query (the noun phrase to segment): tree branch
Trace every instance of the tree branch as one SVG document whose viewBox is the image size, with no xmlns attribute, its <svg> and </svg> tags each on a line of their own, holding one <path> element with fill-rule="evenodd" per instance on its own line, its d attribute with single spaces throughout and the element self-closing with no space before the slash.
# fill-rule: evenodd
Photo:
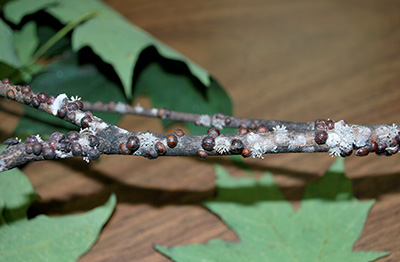
<svg viewBox="0 0 400 262">
<path fill-rule="evenodd" d="M 180 128 L 172 134 L 157 134 L 149 132 L 131 132 L 110 124 L 95 116 L 89 111 L 83 112 L 83 108 L 95 109 L 94 105 L 84 102 L 74 98 L 68 99 L 64 93 L 54 97 L 43 93 L 35 94 L 29 86 L 21 86 L 13 85 L 6 79 L 0 82 L 0 95 L 58 117 L 81 128 L 80 132 L 70 131 L 66 136 L 60 132 L 54 132 L 48 141 L 43 141 L 39 135 L 27 137 L 24 142 L 14 139 L 7 140 L 8 148 L 0 154 L 0 171 L 4 171 L 29 162 L 56 159 L 61 159 L 80 156 L 87 162 L 98 159 L 101 154 L 117 154 L 142 156 L 150 159 L 154 159 L 160 156 L 197 156 L 202 159 L 209 156 L 241 154 L 244 158 L 250 156 L 262 158 L 264 154 L 275 153 L 329 152 L 333 156 L 350 156 L 355 149 L 357 156 L 364 156 L 372 152 L 382 155 L 392 155 L 399 151 L 400 136 L 397 124 L 371 125 L 351 125 L 342 120 L 335 123 L 333 120 L 318 120 L 314 122 L 302 123 L 243 119 L 224 116 L 217 114 L 212 116 L 204 115 L 212 119 L 216 119 L 226 122 L 229 117 L 230 121 L 226 126 L 241 126 L 237 134 L 220 134 L 219 130 L 213 127 L 204 135 L 186 135 Z M 146 116 L 192 121 L 200 115 L 175 112 L 164 109 L 147 109 L 141 108 L 139 113 Z M 256 123 L 250 128 L 258 131 L 248 132 L 247 123 Z M 126 107 L 137 111 L 139 107 Z M 111 104 L 114 110 L 119 106 Z M 261 123 L 267 123 L 268 127 Z"/>
</svg>

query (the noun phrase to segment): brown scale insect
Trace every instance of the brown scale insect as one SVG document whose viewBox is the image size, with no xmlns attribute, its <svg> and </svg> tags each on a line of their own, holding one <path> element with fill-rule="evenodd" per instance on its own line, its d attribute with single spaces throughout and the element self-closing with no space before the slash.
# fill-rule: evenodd
<svg viewBox="0 0 400 262">
<path fill-rule="evenodd" d="M 66 116 L 67 112 L 68 112 L 66 107 L 61 107 L 57 112 L 57 116 L 60 118 L 64 118 Z"/>
<path fill-rule="evenodd" d="M 23 86 L 21 90 L 22 93 L 25 94 L 30 93 L 32 90 L 30 86 Z"/>
<path fill-rule="evenodd" d="M 268 128 L 264 125 L 260 125 L 257 130 L 258 133 L 260 134 L 264 134 L 268 132 Z"/>
<path fill-rule="evenodd" d="M 212 151 L 215 145 L 215 139 L 213 137 L 209 136 L 205 137 L 204 137 L 202 141 L 202 148 L 208 151 Z"/>
<path fill-rule="evenodd" d="M 251 128 L 249 129 L 256 130 L 258 126 L 256 122 L 252 122 L 249 127 Z"/>
<path fill-rule="evenodd" d="M 9 89 L 6 94 L 7 98 L 11 99 L 15 99 L 15 92 L 11 89 Z"/>
<path fill-rule="evenodd" d="M 42 92 L 37 95 L 37 96 L 41 103 L 43 103 L 47 102 L 48 95 L 45 93 Z"/>
<path fill-rule="evenodd" d="M 220 132 L 217 128 L 213 127 L 210 127 L 207 132 L 208 135 L 215 138 L 216 136 L 217 138 L 220 134 Z"/>
<path fill-rule="evenodd" d="M 233 139 L 231 142 L 231 152 L 234 154 L 239 154 L 243 151 L 244 147 L 244 145 L 242 141 L 238 139 Z"/>
<path fill-rule="evenodd" d="M 363 147 L 363 148 L 358 149 L 355 154 L 358 156 L 367 156 L 369 153 L 369 151 L 367 147 Z"/>
<path fill-rule="evenodd" d="M 154 147 L 155 147 L 155 149 L 159 156 L 160 155 L 164 155 L 166 153 L 166 149 L 164 144 L 161 142 L 157 142 Z"/>
<path fill-rule="evenodd" d="M 175 130 L 174 134 L 178 137 L 183 137 L 185 134 L 183 130 L 182 129 L 179 129 Z"/>
<path fill-rule="evenodd" d="M 197 151 L 197 156 L 201 159 L 203 160 L 207 158 L 208 157 L 208 153 L 205 151 L 201 149 Z"/>
<path fill-rule="evenodd" d="M 326 131 L 320 131 L 316 132 L 314 139 L 317 144 L 322 145 L 320 144 L 325 144 L 328 137 L 328 135 Z"/>
<path fill-rule="evenodd" d="M 178 142 L 178 141 L 175 135 L 171 134 L 167 136 L 167 145 L 171 148 L 173 148 L 177 146 Z"/>
<path fill-rule="evenodd" d="M 130 151 L 127 146 L 126 143 L 121 143 L 119 147 L 121 152 L 125 154 L 129 154 L 130 152 Z"/>
<path fill-rule="evenodd" d="M 241 156 L 242 154 L 242 157 L 246 158 L 251 156 L 251 150 L 247 148 L 244 148 L 242 151 Z"/>
<path fill-rule="evenodd" d="M 247 128 L 240 128 L 238 132 L 239 134 L 239 135 L 243 136 L 249 133 L 249 129 Z"/>
<path fill-rule="evenodd" d="M 130 136 L 127 140 L 126 145 L 128 149 L 132 152 L 134 152 L 139 149 L 140 145 L 140 141 L 138 137 L 136 136 Z"/>
</svg>

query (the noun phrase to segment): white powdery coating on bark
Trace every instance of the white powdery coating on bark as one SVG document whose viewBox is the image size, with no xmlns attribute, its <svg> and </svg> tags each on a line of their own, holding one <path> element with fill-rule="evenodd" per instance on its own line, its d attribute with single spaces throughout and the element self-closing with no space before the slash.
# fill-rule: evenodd
<svg viewBox="0 0 400 262">
<path fill-rule="evenodd" d="M 218 129 L 223 129 L 223 128 L 225 125 L 225 121 L 222 119 L 218 119 L 216 118 L 212 120 L 212 125 Z"/>
<path fill-rule="evenodd" d="M 89 143 L 88 136 L 89 138 L 89 136 L 94 134 L 91 130 L 86 128 L 87 129 L 81 129 L 80 132 L 80 136 L 78 142 L 82 147 L 83 148 L 85 146 L 90 146 Z"/>
<path fill-rule="evenodd" d="M 157 108 L 153 108 L 151 109 L 151 113 L 153 116 L 157 116 L 158 114 L 158 109 Z"/>
<path fill-rule="evenodd" d="M 341 151 L 352 147 L 354 143 L 356 143 L 355 137 L 354 135 L 353 128 L 347 124 L 344 120 L 339 120 L 341 121 L 336 122 L 334 126 L 334 129 L 330 130 L 328 130 L 328 137 L 326 143 L 327 146 L 330 147 L 329 151 L 331 156 L 339 156 Z"/>
<path fill-rule="evenodd" d="M 204 126 L 210 126 L 211 124 L 211 118 L 207 115 L 201 115 L 199 119 L 199 123 Z"/>
<path fill-rule="evenodd" d="M 289 138 L 285 132 L 281 133 L 283 132 L 278 132 L 278 133 L 275 138 L 276 139 L 276 143 L 281 146 L 285 146 L 289 144 L 290 143 L 290 139 Z"/>
<path fill-rule="evenodd" d="M 38 134 L 36 135 L 35 136 L 38 141 L 39 142 L 43 142 L 43 141 L 40 135 Z"/>
<path fill-rule="evenodd" d="M 77 96 L 73 97 L 75 96 L 71 96 L 70 102 L 71 100 L 71 102 L 80 101 L 81 99 L 81 97 Z"/>
<path fill-rule="evenodd" d="M 72 152 L 67 153 L 63 152 L 60 150 L 55 150 L 55 151 L 57 158 L 61 159 L 68 158 L 69 158 L 73 156 Z"/>
<path fill-rule="evenodd" d="M 120 113 L 125 113 L 126 109 L 126 105 L 123 103 L 122 102 L 118 102 L 115 106 L 115 110 Z"/>
<path fill-rule="evenodd" d="M 142 113 L 144 109 L 143 108 L 140 104 L 141 103 L 137 103 L 134 107 L 134 110 L 138 113 Z"/>
<path fill-rule="evenodd" d="M 315 151 L 315 149 L 311 146 L 307 147 L 303 147 L 302 150 L 304 152 L 306 152 L 311 153 Z"/>
<path fill-rule="evenodd" d="M 140 141 L 140 145 L 144 147 L 153 147 L 156 142 L 156 137 L 155 137 L 150 133 L 148 132 L 141 135 L 139 135 Z"/>
<path fill-rule="evenodd" d="M 215 140 L 215 144 L 214 149 L 215 149 L 217 153 L 222 154 L 228 153 L 230 150 L 230 142 L 227 138 L 217 137 Z"/>
<path fill-rule="evenodd" d="M 384 143 L 388 146 L 390 145 L 397 134 L 398 132 L 397 127 L 394 123 L 392 126 L 383 126 L 379 127 L 376 131 L 378 141 L 382 142 L 380 143 Z"/>
<path fill-rule="evenodd" d="M 253 157 L 254 158 L 259 158 L 264 159 L 264 157 L 262 156 L 265 152 L 264 148 L 263 147 L 260 143 L 256 143 L 251 149 L 251 154 Z"/>
<path fill-rule="evenodd" d="M 371 136 L 372 132 L 369 128 L 360 126 L 354 126 L 353 128 L 353 132 L 355 140 L 355 143 L 356 147 L 362 147 L 366 145 Z"/>
<path fill-rule="evenodd" d="M 63 104 L 64 99 L 68 99 L 67 95 L 65 93 L 57 96 L 53 103 L 50 107 L 50 109 L 53 115 L 57 115 L 58 110 L 60 109 Z"/>
<path fill-rule="evenodd" d="M 285 125 L 278 125 L 274 127 L 273 126 L 273 131 L 281 133 L 287 133 L 288 131 Z"/>
<path fill-rule="evenodd" d="M 256 143 L 258 142 L 259 144 L 260 140 L 260 135 L 257 134 L 253 132 L 249 133 L 246 136 L 247 142 L 250 144 Z"/>
<path fill-rule="evenodd" d="M 306 145 L 307 141 L 305 136 L 301 135 L 297 135 L 299 136 L 295 136 L 293 140 L 290 141 L 290 146 L 293 147 L 298 147 Z"/>
</svg>

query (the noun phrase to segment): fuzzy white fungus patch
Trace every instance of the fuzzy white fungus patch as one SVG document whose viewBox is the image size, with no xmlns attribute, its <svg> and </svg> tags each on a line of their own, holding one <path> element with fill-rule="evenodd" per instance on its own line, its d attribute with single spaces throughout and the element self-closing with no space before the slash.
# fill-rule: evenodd
<svg viewBox="0 0 400 262">
<path fill-rule="evenodd" d="M 230 150 L 230 145 L 231 145 L 230 141 L 226 138 L 221 137 L 217 137 L 215 140 L 215 144 L 214 149 L 215 149 L 217 153 L 222 154 L 228 153 Z"/>
<path fill-rule="evenodd" d="M 357 126 L 353 128 L 353 131 L 355 142 L 356 147 L 362 147 L 366 145 L 371 136 L 372 132 L 369 128 L 360 126 Z"/>
<path fill-rule="evenodd" d="M 137 103 L 134 107 L 134 109 L 137 113 L 141 113 L 145 110 L 144 109 L 140 104 L 141 103 Z"/>
<path fill-rule="evenodd" d="M 273 126 L 273 131 L 281 133 L 287 133 L 288 131 L 285 125 L 278 125 L 274 127 Z"/>
<path fill-rule="evenodd" d="M 64 93 L 65 94 L 61 94 L 56 97 L 52 105 L 50 105 L 50 109 L 53 115 L 57 115 L 58 110 L 63 106 L 65 98 L 67 101 L 68 99 L 68 98 L 66 94 Z"/>
<path fill-rule="evenodd" d="M 156 137 L 154 137 L 151 133 L 147 132 L 139 136 L 140 140 L 140 145 L 144 147 L 153 147 L 156 142 Z"/>
<path fill-rule="evenodd" d="M 341 151 L 345 150 L 352 147 L 356 142 L 353 130 L 353 128 L 347 124 L 344 120 L 339 120 L 341 121 L 336 122 L 334 126 L 334 129 L 330 130 L 328 130 L 328 137 L 326 143 L 326 145 L 330 147 L 329 152 L 332 157 L 335 156 L 340 156 Z"/>
<path fill-rule="evenodd" d="M 256 143 L 251 149 L 251 154 L 253 157 L 254 158 L 259 158 L 264 159 L 263 154 L 265 153 L 265 149 L 264 148 L 260 143 Z"/>
<path fill-rule="evenodd" d="M 253 143 L 260 142 L 260 135 L 257 134 L 253 132 L 249 133 L 246 136 L 248 143 L 251 143 L 249 144 Z"/>
<path fill-rule="evenodd" d="M 218 129 L 223 129 L 223 128 L 225 125 L 225 121 L 223 119 L 215 118 L 212 121 L 212 125 Z"/>
<path fill-rule="evenodd" d="M 120 102 L 118 102 L 115 106 L 115 111 L 119 112 L 120 113 L 125 113 L 126 109 L 126 105 L 124 103 Z"/>
<path fill-rule="evenodd" d="M 200 125 L 205 126 L 210 126 L 211 124 L 211 118 L 207 115 L 201 115 L 199 119 L 199 121 Z"/>
</svg>

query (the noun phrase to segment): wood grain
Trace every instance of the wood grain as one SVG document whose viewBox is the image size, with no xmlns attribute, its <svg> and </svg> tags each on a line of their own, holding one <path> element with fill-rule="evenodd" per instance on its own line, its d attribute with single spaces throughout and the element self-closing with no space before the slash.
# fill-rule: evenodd
<svg viewBox="0 0 400 262">
<path fill-rule="evenodd" d="M 344 0 L 297 1 L 257 0 L 184 1 L 108 0 L 109 4 L 130 20 L 205 68 L 224 86 L 234 102 L 236 116 L 299 121 L 309 121 L 321 118 L 344 119 L 350 123 L 369 124 L 399 122 L 400 102 L 400 1 L 367 1 Z M 113 216 L 104 229 L 97 244 L 79 261 L 169 261 L 153 250 L 152 244 L 179 245 L 194 243 L 205 243 L 213 238 L 238 241 L 234 233 L 215 216 L 201 206 L 201 202 L 212 198 L 215 193 L 213 163 L 221 163 L 235 176 L 243 175 L 243 171 L 233 165 L 229 159 L 215 158 L 202 161 L 192 158 L 166 158 L 150 161 L 142 158 L 105 156 L 99 162 L 88 165 L 78 159 L 55 162 L 32 163 L 24 168 L 42 199 L 34 208 L 35 212 L 43 212 L 53 215 L 61 215 L 88 210 L 104 202 L 112 191 L 117 193 L 118 205 Z M 353 179 L 355 195 L 362 200 L 376 198 L 376 203 L 370 213 L 361 237 L 354 246 L 354 250 L 388 250 L 393 254 L 378 261 L 400 261 L 400 173 L 399 156 L 387 157 L 370 156 L 363 158 L 353 156 L 346 160 L 347 175 Z M 287 198 L 298 208 L 306 181 L 316 181 L 334 160 L 326 154 L 269 155 L 263 160 L 247 160 L 258 175 L 268 170 L 273 171 Z M 130 130 L 165 132 L 157 120 L 128 116 L 123 118 L 121 126 Z M 9 126 L 0 125 L 3 137 L 11 131 Z M 149 104 L 144 97 L 140 103 Z M 8 120 L 7 116 L 0 114 L 0 118 Z"/>
</svg>

